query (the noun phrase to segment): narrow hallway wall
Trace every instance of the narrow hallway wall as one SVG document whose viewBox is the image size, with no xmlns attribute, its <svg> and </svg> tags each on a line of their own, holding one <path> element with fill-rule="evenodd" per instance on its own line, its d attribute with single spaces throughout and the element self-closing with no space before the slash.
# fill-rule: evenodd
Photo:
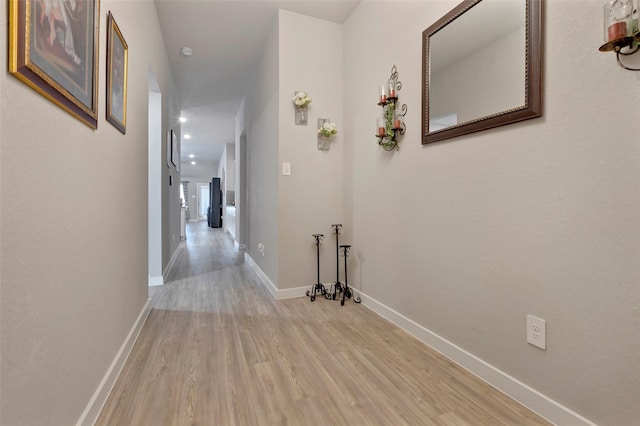
<svg viewBox="0 0 640 426">
<path fill-rule="evenodd" d="M 92 130 L 7 72 L 7 31 L 0 32 L 1 59 L 0 94 L 0 177 L 1 293 L 0 424 L 69 425 L 78 421 L 147 301 L 147 213 L 148 69 L 153 69 L 163 94 L 163 135 L 175 102 L 170 100 L 172 80 L 153 1 L 126 2 L 103 0 L 100 4 L 100 28 L 98 106 L 98 130 Z M 108 10 L 112 12 L 129 46 L 129 62 L 126 136 L 105 120 L 106 17 Z M 7 0 L 0 2 L 0 22 L 7 25 Z"/>
<path fill-rule="evenodd" d="M 355 252 L 352 258 L 355 286 L 376 301 L 592 421 L 604 425 L 633 425 L 640 416 L 638 358 L 640 352 L 638 302 L 640 298 L 640 191 L 640 123 L 637 111 L 640 83 L 636 75 L 617 66 L 614 56 L 598 52 L 602 36 L 602 6 L 599 2 L 545 1 L 543 117 L 425 146 L 421 146 L 421 33 L 459 2 L 362 2 L 345 24 L 345 185 L 346 224 L 353 229 Z M 393 64 L 398 66 L 401 102 L 408 106 L 406 135 L 400 141 L 400 151 L 384 152 L 371 134 L 380 109 L 376 104 L 375 91 L 388 77 Z M 547 348 L 545 352 L 526 343 L 525 320 L 527 313 L 547 320 Z M 393 31 L 375 30 L 390 19 L 394 20 Z"/>
</svg>

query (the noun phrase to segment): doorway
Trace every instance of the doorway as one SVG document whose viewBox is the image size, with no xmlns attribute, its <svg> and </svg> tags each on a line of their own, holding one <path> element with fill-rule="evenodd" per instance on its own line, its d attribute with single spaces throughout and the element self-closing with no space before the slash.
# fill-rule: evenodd
<svg viewBox="0 0 640 426">
<path fill-rule="evenodd" d="M 207 220 L 207 213 L 209 205 L 209 185 L 205 183 L 197 183 L 197 202 L 198 220 Z"/>
</svg>

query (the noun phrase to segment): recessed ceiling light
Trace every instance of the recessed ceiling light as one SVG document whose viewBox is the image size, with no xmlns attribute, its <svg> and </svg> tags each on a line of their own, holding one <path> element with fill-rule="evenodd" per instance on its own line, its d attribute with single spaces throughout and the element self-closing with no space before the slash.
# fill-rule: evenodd
<svg viewBox="0 0 640 426">
<path fill-rule="evenodd" d="M 196 165 L 196 162 L 194 161 L 191 162 L 192 165 Z"/>
<path fill-rule="evenodd" d="M 195 155 L 191 154 L 190 153 L 189 158 L 194 158 L 194 156 Z"/>
<path fill-rule="evenodd" d="M 182 116 L 180 117 L 179 118 L 180 123 L 182 123 L 186 122 L 186 118 Z"/>
<path fill-rule="evenodd" d="M 189 134 L 185 134 L 184 137 L 186 139 L 190 139 L 191 137 L 191 135 Z"/>
<path fill-rule="evenodd" d="M 187 46 L 183 46 L 181 49 L 181 53 L 183 56 L 187 56 L 187 57 L 192 55 L 193 53 L 193 49 Z"/>
</svg>

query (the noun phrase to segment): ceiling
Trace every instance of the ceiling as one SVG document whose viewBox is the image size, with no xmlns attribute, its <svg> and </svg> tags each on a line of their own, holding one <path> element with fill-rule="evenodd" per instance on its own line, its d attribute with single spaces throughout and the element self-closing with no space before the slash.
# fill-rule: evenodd
<svg viewBox="0 0 640 426">
<path fill-rule="evenodd" d="M 158 15 L 177 92 L 182 104 L 182 115 L 188 120 L 182 124 L 181 174 L 186 176 L 195 175 L 196 166 L 191 166 L 189 155 L 194 155 L 193 160 L 200 164 L 217 164 L 225 144 L 235 142 L 235 118 L 264 43 L 277 18 L 279 8 L 342 24 L 361 0 L 305 0 L 283 1 L 261 0 L 155 0 Z M 191 47 L 193 54 L 189 58 L 180 52 L 183 46 Z M 184 138 L 185 133 L 192 137 L 188 140 Z"/>
</svg>

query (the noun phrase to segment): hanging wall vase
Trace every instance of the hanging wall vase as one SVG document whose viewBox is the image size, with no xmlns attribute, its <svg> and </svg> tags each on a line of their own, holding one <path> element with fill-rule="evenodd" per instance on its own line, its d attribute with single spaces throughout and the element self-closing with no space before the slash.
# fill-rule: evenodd
<svg viewBox="0 0 640 426">
<path fill-rule="evenodd" d="M 318 132 L 317 149 L 324 151 L 330 151 L 330 146 L 331 136 L 337 134 L 337 127 L 335 123 L 331 123 L 330 119 L 318 118 Z"/>
<path fill-rule="evenodd" d="M 328 151 L 330 150 L 330 136 L 323 135 L 318 135 L 317 150 Z"/>
<path fill-rule="evenodd" d="M 307 106 L 305 105 L 303 106 L 296 106 L 295 111 L 295 124 L 298 125 L 307 125 L 308 123 L 308 115 Z"/>
<path fill-rule="evenodd" d="M 308 125 L 308 106 L 311 102 L 311 99 L 308 94 L 302 91 L 296 91 L 294 96 L 293 101 L 295 108 L 295 125 Z"/>
</svg>

